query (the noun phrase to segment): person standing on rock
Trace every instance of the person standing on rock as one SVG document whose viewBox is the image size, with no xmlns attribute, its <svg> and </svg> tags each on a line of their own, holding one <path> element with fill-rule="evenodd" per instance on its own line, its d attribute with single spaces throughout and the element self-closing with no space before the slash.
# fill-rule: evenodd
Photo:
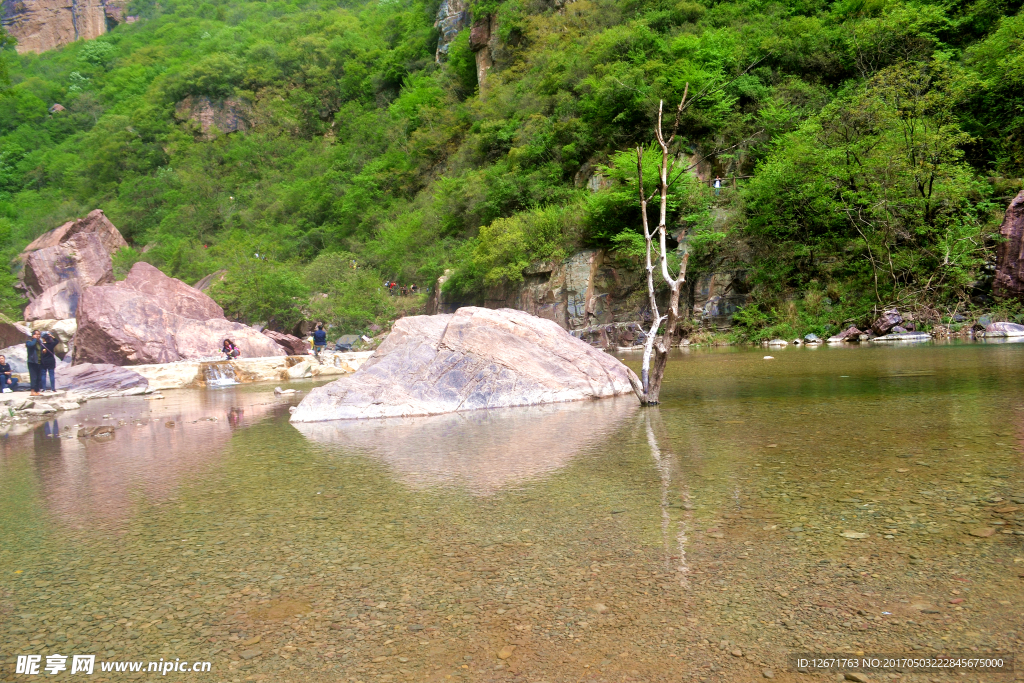
<svg viewBox="0 0 1024 683">
<path fill-rule="evenodd" d="M 40 330 L 33 331 L 32 338 L 26 342 L 27 352 L 27 362 L 30 378 L 30 395 L 37 396 L 41 394 L 40 386 L 41 376 L 41 354 L 40 352 L 43 347 Z"/>
<path fill-rule="evenodd" d="M 55 382 L 55 372 L 56 358 L 55 351 L 59 341 L 49 332 L 44 332 L 41 340 L 42 346 L 40 350 L 40 367 L 41 371 L 40 376 L 40 391 L 46 390 L 47 382 L 47 376 L 49 379 L 49 386 L 51 391 L 56 391 Z"/>
<path fill-rule="evenodd" d="M 326 349 L 327 341 L 327 335 L 322 322 L 318 322 L 313 335 L 314 354 L 318 361 L 320 361 L 320 354 Z"/>
</svg>

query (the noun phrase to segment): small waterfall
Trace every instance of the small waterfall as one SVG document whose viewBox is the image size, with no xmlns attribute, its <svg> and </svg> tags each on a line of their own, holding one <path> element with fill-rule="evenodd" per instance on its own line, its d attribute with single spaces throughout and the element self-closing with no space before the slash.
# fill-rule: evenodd
<svg viewBox="0 0 1024 683">
<path fill-rule="evenodd" d="M 212 387 L 229 386 L 239 384 L 233 364 L 226 361 L 218 362 L 206 362 L 201 364 L 202 371 L 205 383 L 207 387 Z"/>
</svg>

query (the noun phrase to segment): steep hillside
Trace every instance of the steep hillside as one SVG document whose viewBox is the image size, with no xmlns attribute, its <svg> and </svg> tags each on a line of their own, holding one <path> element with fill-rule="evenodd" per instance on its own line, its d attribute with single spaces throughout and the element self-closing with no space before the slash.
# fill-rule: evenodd
<svg viewBox="0 0 1024 683">
<path fill-rule="evenodd" d="M 742 0 L 702 3 L 689 0 L 482 0 L 472 5 L 400 0 L 329 6 L 308 2 L 136 2 L 127 9 L 140 21 L 41 55 L 7 53 L 14 88 L 0 103 L 0 240 L 10 258 L 29 240 L 66 220 L 101 207 L 134 247 L 117 255 L 122 271 L 140 258 L 191 282 L 224 268 L 228 276 L 211 290 L 232 316 L 284 326 L 311 312 L 354 332 L 414 304 L 380 291 L 385 279 L 427 287 L 448 267 L 450 296 L 479 301 L 489 288 L 514 286 L 537 260 L 563 260 L 582 247 L 600 248 L 625 271 L 636 267 L 637 212 L 633 147 L 650 143 L 658 100 L 677 103 L 685 88 L 711 92 L 683 117 L 677 155 L 694 169 L 678 181 L 670 208 L 674 235 L 689 252 L 694 273 L 741 268 L 750 302 L 735 318 L 750 335 L 835 327 L 894 301 L 944 313 L 992 304 L 985 279 L 999 213 L 1019 187 L 1024 158 L 1024 22 L 1017 2 L 939 3 L 890 0 Z M 7 310 L 16 314 L 18 299 L 2 282 Z M 706 185 L 715 175 L 727 178 L 720 195 Z"/>
</svg>

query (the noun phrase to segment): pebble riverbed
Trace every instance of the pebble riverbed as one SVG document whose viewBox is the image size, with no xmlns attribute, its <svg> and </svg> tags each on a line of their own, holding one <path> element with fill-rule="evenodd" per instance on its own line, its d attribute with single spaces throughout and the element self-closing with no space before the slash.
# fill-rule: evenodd
<svg viewBox="0 0 1024 683">
<path fill-rule="evenodd" d="M 274 397 L 272 384 L 166 392 L 164 401 L 134 397 L 90 401 L 66 418 L 22 426 L 4 436 L 0 460 L 0 681 L 33 680 L 14 671 L 18 654 L 96 654 L 98 660 L 209 660 L 212 672 L 160 675 L 166 681 L 684 681 L 837 681 L 842 672 L 800 673 L 787 660 L 792 653 L 1011 653 L 1024 651 L 1024 348 L 1023 344 L 873 349 L 784 349 L 765 362 L 762 349 L 689 353 L 672 361 L 660 408 L 643 410 L 630 397 L 581 405 L 509 411 L 488 416 L 301 431 L 288 423 L 288 408 L 302 397 Z M 1023 675 L 868 672 L 864 681 L 1022 681 Z M 132 680 L 155 676 L 97 672 L 90 676 L 40 674 L 39 679 Z M 114 435 L 80 440 L 78 426 L 112 425 Z"/>
</svg>

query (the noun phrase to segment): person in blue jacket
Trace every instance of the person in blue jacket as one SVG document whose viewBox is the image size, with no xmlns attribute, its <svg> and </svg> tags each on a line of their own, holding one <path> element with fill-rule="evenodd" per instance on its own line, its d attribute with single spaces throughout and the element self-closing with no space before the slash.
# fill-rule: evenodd
<svg viewBox="0 0 1024 683">
<path fill-rule="evenodd" d="M 314 354 L 319 361 L 320 359 L 320 354 L 326 349 L 327 341 L 327 335 L 322 322 L 318 322 L 316 328 L 313 333 L 313 338 Z"/>
</svg>

